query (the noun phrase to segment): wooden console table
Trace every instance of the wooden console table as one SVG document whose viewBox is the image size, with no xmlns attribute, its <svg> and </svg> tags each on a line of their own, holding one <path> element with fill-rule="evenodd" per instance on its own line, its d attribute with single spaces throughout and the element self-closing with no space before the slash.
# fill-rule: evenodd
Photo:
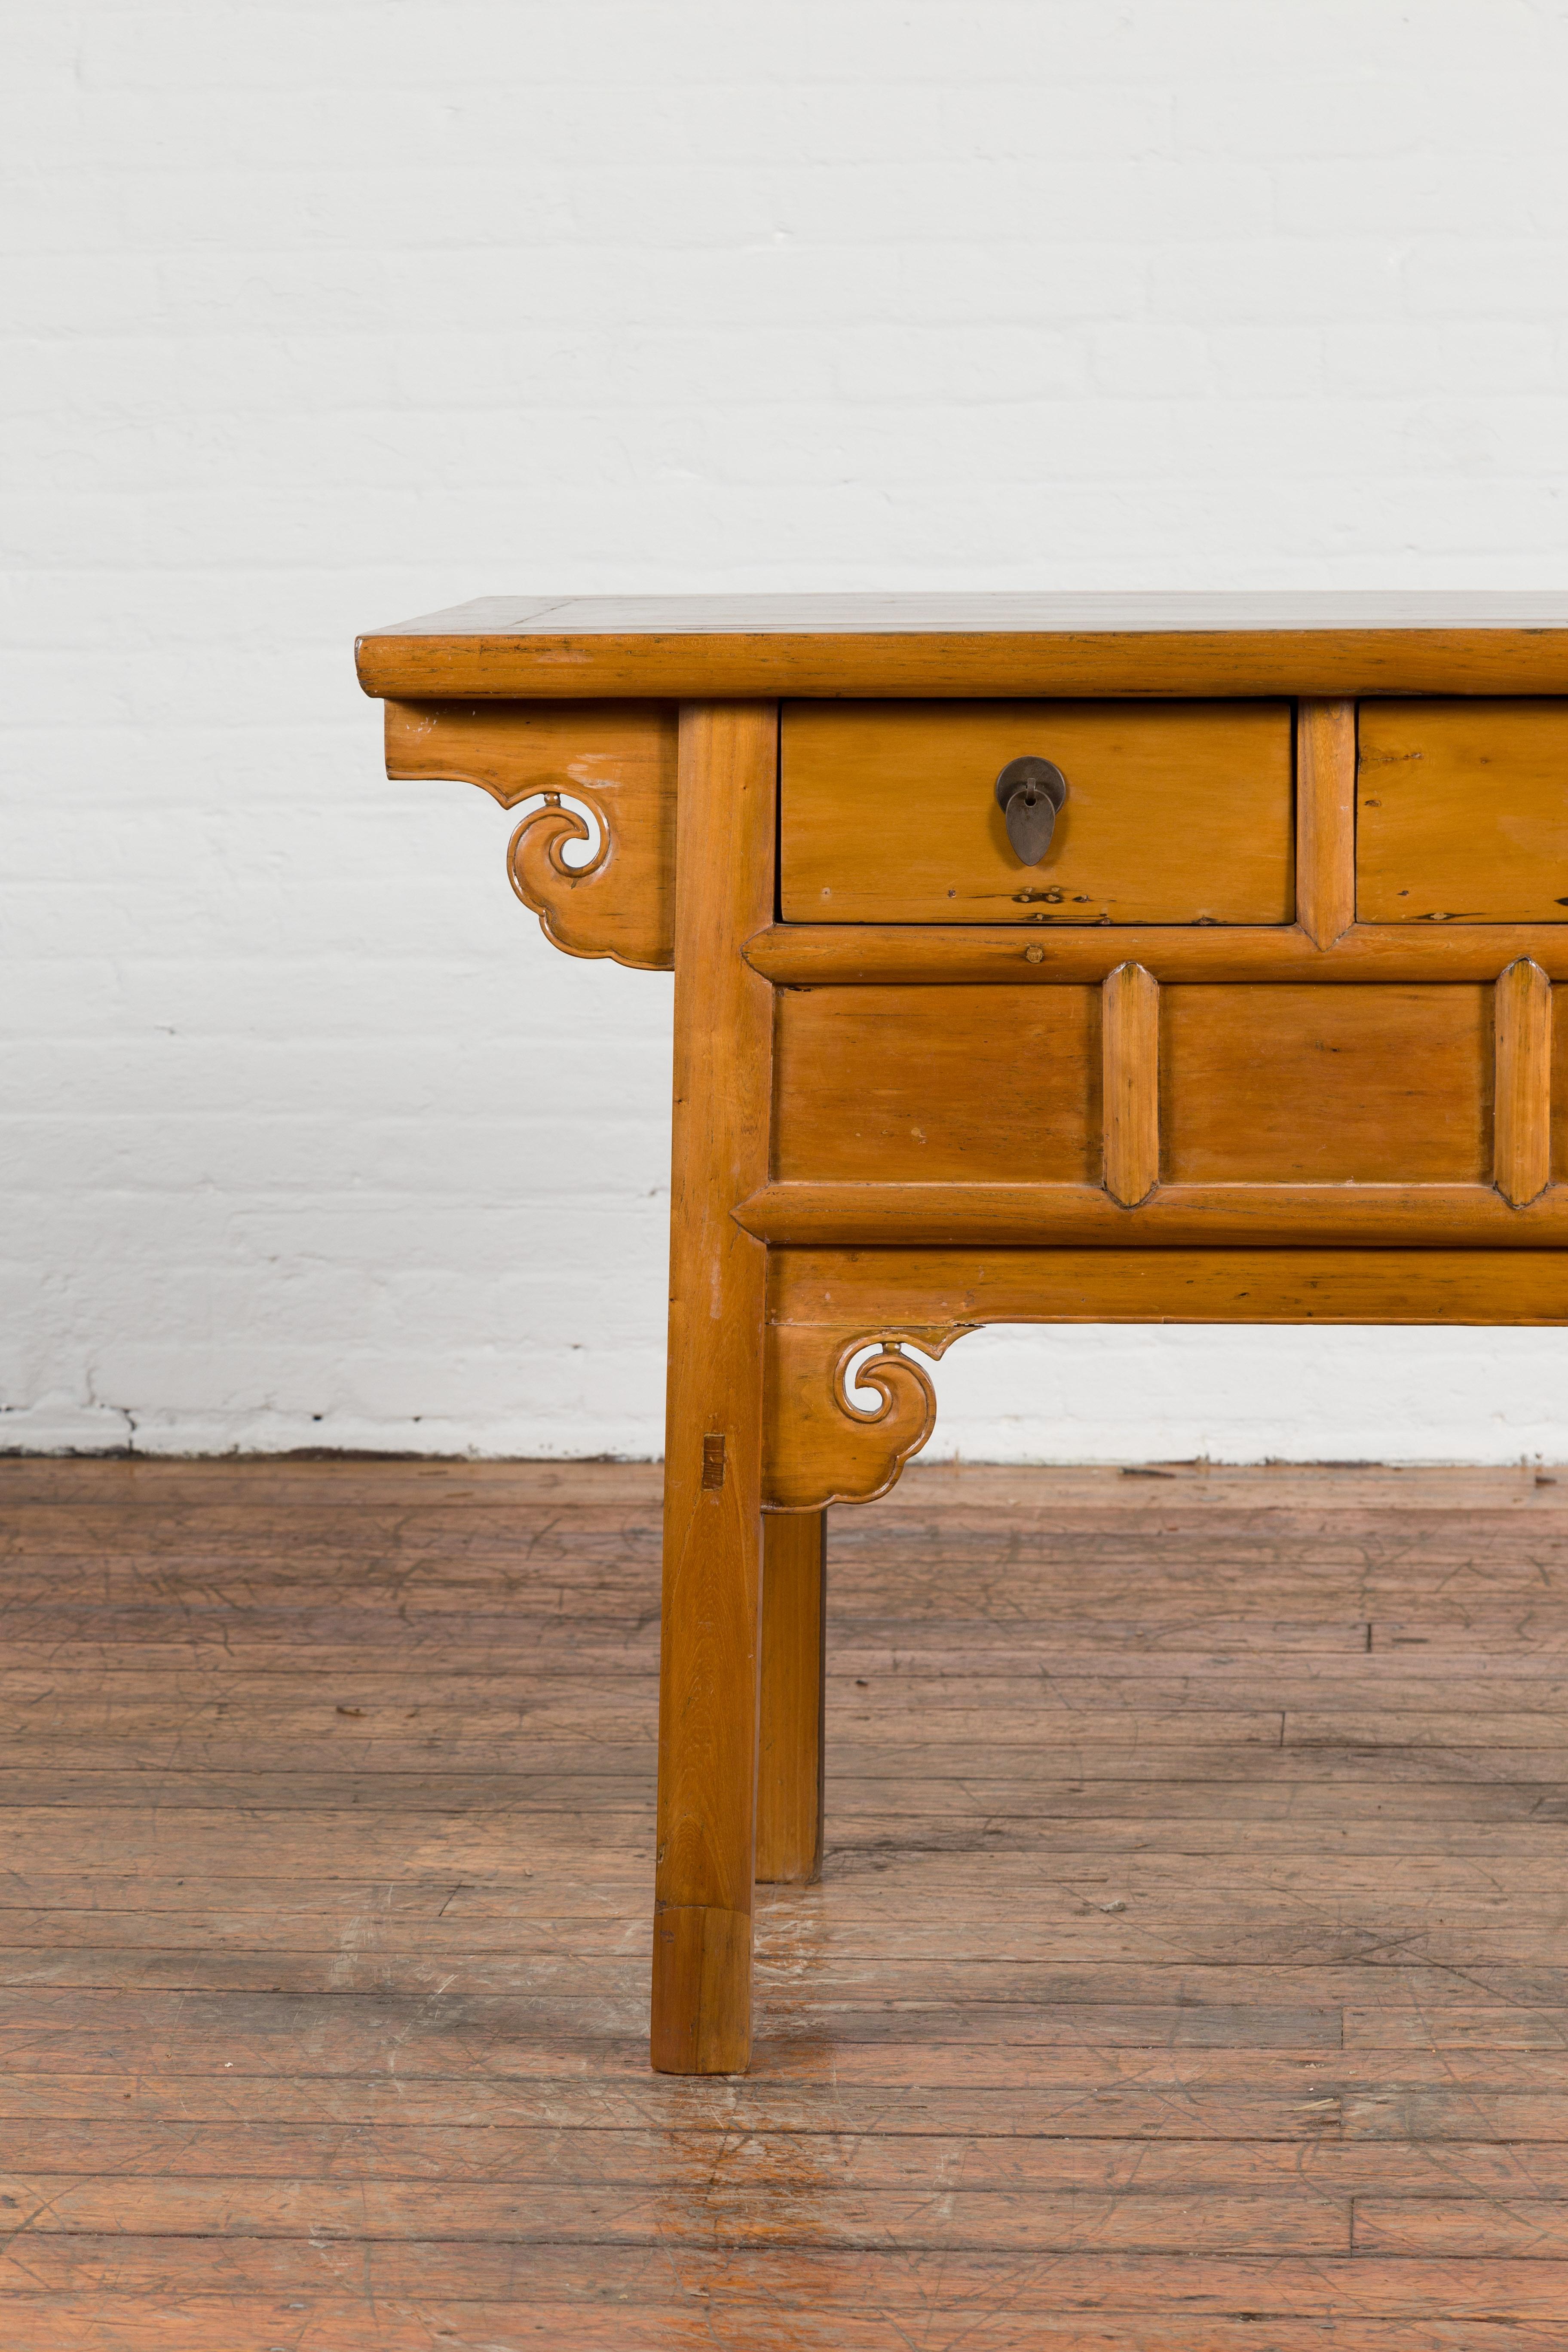
<svg viewBox="0 0 1568 2352">
<path fill-rule="evenodd" d="M 565 951 L 675 971 L 674 1137 L 652 2062 L 666 2072 L 731 2073 L 749 2063 L 752 1882 L 816 1878 L 822 1844 L 823 1507 L 883 1494 L 931 1431 L 935 1398 L 926 1366 L 965 1331 L 996 1321 L 1568 1323 L 1568 1034 L 1552 983 L 1568 978 L 1568 599 L 984 597 L 485 601 L 371 634 L 357 648 L 364 690 L 384 699 L 389 773 L 469 780 L 523 814 L 508 852 L 513 888 Z"/>
</svg>

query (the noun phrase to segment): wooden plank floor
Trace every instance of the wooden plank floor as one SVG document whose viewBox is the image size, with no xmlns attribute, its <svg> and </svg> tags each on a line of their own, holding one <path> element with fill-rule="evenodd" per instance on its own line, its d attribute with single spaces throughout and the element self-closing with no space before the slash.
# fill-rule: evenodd
<svg viewBox="0 0 1568 2352">
<path fill-rule="evenodd" d="M 827 1883 L 763 1904 L 760 2045 L 751 2079 L 705 2084 L 652 2078 L 645 2061 L 657 1620 L 657 1473 L 638 1468 L 385 1464 L 164 1465 L 0 1464 L 6 1650 L 2 1665 L 0 2346 L 7 2352 L 510 2352 L 516 2347 L 920 2352 L 1562 2352 L 1568 2330 L 1568 1486 L 1525 1473 L 916 1471 L 885 1505 L 834 1517 Z"/>
</svg>

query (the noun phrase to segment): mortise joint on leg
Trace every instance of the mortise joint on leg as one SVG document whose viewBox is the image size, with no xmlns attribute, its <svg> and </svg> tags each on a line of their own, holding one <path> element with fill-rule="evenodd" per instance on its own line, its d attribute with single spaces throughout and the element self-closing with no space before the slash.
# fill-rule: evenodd
<svg viewBox="0 0 1568 2352">
<path fill-rule="evenodd" d="M 703 1437 L 701 1488 L 708 1491 L 721 1489 L 724 1484 L 726 1466 L 726 1439 L 722 1433 L 707 1434 Z"/>
</svg>

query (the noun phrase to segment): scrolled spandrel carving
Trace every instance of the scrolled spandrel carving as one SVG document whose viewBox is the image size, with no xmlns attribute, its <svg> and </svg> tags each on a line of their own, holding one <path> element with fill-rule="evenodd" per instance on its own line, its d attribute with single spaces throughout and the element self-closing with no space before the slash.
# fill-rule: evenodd
<svg viewBox="0 0 1568 2352">
<path fill-rule="evenodd" d="M 520 900 L 536 914 L 552 942 L 574 956 L 608 958 L 637 968 L 669 968 L 673 962 L 676 715 L 672 708 L 643 704 L 389 703 L 386 707 L 386 770 L 395 778 L 450 778 L 476 783 L 508 809 L 534 801 L 511 836 L 507 854 L 508 876 Z M 574 844 L 586 845 L 585 856 L 569 856 Z"/>
<path fill-rule="evenodd" d="M 869 1501 L 891 1489 L 906 1462 L 928 1441 L 936 1423 L 936 1396 L 931 1376 L 910 1349 L 933 1358 L 941 1355 L 960 1331 L 884 1332 L 847 1331 L 823 1325 L 773 1325 L 769 1330 L 764 1497 L 777 1509 L 812 1509 L 837 1501 Z M 868 1391 L 879 1401 L 873 1404 L 858 1401 Z"/>
<path fill-rule="evenodd" d="M 557 936 L 558 920 L 571 928 L 570 909 L 575 892 L 602 872 L 612 854 L 612 829 L 605 813 L 580 789 L 568 799 L 551 791 L 523 814 L 508 845 L 507 866 L 511 886 L 521 903 L 539 915 L 546 933 L 571 952 L 586 952 Z M 573 845 L 582 845 L 584 855 L 571 859 L 566 853 Z"/>
</svg>

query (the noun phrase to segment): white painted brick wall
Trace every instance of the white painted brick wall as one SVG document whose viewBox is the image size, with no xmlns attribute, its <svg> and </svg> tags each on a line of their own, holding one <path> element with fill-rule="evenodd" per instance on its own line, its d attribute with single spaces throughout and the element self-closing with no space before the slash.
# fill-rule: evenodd
<svg viewBox="0 0 1568 2352">
<path fill-rule="evenodd" d="M 1563 585 L 1568 6 L 1547 0 L 699 0 L 12 1 L 0 118 L 5 609 L 3 1003 L 6 1054 L 0 1429 L 10 1444 L 175 1450 L 331 1444 L 516 1453 L 657 1452 L 659 1440 L 668 982 L 555 957 L 507 890 L 504 814 L 468 787 L 389 787 L 348 653 L 354 628 L 480 593 L 820 587 Z M 1121 1331 L 987 1335 L 948 1360 L 942 1441 L 975 1456 L 1564 1456 L 1568 1337 Z"/>
</svg>

